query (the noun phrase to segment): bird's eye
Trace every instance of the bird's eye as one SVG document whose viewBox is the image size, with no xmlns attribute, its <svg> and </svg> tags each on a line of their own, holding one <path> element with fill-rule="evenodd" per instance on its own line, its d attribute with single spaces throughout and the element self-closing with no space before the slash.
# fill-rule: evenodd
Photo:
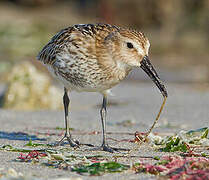
<svg viewBox="0 0 209 180">
<path fill-rule="evenodd" d="M 129 42 L 128 41 L 127 46 L 128 48 L 132 49 L 133 48 L 133 44 Z"/>
</svg>

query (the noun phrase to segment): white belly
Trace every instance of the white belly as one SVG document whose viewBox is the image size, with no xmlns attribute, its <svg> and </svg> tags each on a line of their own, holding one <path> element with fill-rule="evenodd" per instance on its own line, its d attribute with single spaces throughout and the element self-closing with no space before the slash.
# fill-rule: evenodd
<svg viewBox="0 0 209 180">
<path fill-rule="evenodd" d="M 106 83 L 106 85 L 94 82 L 95 83 L 90 82 L 83 86 L 84 85 L 75 85 L 75 83 L 73 83 L 68 79 L 67 79 L 64 77 L 59 73 L 50 65 L 46 65 L 47 67 L 47 68 L 52 75 L 56 79 L 64 85 L 64 87 L 71 91 L 84 92 L 99 92 L 103 93 L 104 92 L 108 92 L 108 89 L 112 88 L 115 84 L 113 85 L 111 82 L 108 86 Z"/>
</svg>

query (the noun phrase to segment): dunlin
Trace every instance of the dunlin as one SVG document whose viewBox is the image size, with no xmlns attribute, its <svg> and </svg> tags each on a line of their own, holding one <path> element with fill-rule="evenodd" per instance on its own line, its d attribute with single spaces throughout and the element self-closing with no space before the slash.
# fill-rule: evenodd
<svg viewBox="0 0 209 180">
<path fill-rule="evenodd" d="M 68 106 L 69 106 L 69 92 L 73 91 L 98 92 L 103 95 L 103 103 L 100 112 L 101 116 L 103 141 L 101 148 L 103 151 L 113 152 L 113 148 L 109 147 L 106 141 L 106 116 L 107 96 L 110 89 L 122 81 L 129 73 L 134 68 L 142 68 L 149 76 L 157 86 L 164 97 L 167 97 L 167 92 L 159 77 L 151 63 L 148 57 L 148 53 L 150 44 L 148 40 L 143 33 L 133 30 L 125 28 L 121 28 L 113 25 L 105 24 L 79 24 L 64 29 L 59 32 L 47 43 L 36 58 L 44 63 L 52 74 L 54 76 L 64 85 L 64 93 L 63 100 L 65 115 L 65 121 L 66 129 L 65 136 L 59 141 L 59 145 L 66 139 L 73 148 L 79 146 L 79 142 L 72 139 L 69 129 Z"/>
</svg>

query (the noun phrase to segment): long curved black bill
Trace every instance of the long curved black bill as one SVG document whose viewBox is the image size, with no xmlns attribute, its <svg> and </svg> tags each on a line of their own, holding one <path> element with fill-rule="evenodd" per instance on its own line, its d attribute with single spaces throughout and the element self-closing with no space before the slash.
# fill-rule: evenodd
<svg viewBox="0 0 209 180">
<path fill-rule="evenodd" d="M 156 85 L 159 89 L 163 96 L 166 97 L 168 96 L 167 91 L 165 87 L 162 83 L 157 73 L 151 63 L 148 57 L 149 56 L 144 56 L 143 60 L 141 62 L 141 67 L 152 80 Z"/>
</svg>

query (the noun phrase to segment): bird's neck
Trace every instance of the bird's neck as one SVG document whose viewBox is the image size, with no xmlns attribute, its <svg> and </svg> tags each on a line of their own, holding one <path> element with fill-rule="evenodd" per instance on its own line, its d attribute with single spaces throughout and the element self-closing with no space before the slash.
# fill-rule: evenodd
<svg viewBox="0 0 209 180">
<path fill-rule="evenodd" d="M 112 73 L 114 73 L 116 77 L 117 75 L 119 80 L 123 80 L 129 73 L 132 69 L 132 67 L 126 64 L 119 62 L 116 63 L 115 71 Z"/>
<path fill-rule="evenodd" d="M 107 64 L 109 65 L 105 67 L 108 67 L 105 69 L 109 72 L 108 73 L 112 78 L 113 79 L 118 82 L 119 82 L 125 78 L 129 73 L 132 69 L 131 67 L 126 64 L 123 64 L 119 62 L 120 63 L 115 63 Z"/>
</svg>

